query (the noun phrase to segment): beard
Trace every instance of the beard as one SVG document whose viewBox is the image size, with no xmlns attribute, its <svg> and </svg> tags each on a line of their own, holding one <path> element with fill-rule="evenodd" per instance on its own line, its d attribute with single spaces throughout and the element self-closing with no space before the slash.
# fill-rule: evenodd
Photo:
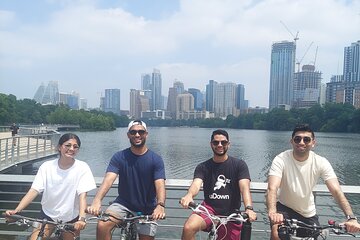
<svg viewBox="0 0 360 240">
<path fill-rule="evenodd" d="M 143 147 L 145 145 L 146 141 L 145 139 L 141 139 L 141 142 L 136 142 L 130 139 L 130 143 L 132 147 L 139 148 Z"/>
<path fill-rule="evenodd" d="M 223 148 L 223 151 L 221 152 L 217 151 L 216 148 L 212 148 L 212 150 L 214 154 L 214 155 L 219 156 L 224 156 L 227 152 L 227 148 Z"/>
</svg>

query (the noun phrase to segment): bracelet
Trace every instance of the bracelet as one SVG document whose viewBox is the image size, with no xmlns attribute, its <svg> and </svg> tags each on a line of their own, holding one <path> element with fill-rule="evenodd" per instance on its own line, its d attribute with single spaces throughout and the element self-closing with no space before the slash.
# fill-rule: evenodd
<svg viewBox="0 0 360 240">
<path fill-rule="evenodd" d="M 159 205 L 164 208 L 165 208 L 165 204 L 162 202 L 158 202 L 157 205 Z"/>
<path fill-rule="evenodd" d="M 84 217 L 80 217 L 79 216 L 78 221 L 86 222 L 86 218 Z"/>
</svg>

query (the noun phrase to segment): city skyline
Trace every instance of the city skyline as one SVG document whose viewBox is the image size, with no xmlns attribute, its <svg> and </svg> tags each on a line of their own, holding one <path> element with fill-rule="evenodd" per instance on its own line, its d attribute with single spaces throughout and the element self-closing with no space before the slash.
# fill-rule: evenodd
<svg viewBox="0 0 360 240">
<path fill-rule="evenodd" d="M 13 94 L 19 98 L 32 98 L 41 82 L 58 81 L 61 91 L 68 92 L 75 91 L 88 100 L 88 107 L 93 108 L 100 106 L 99 99 L 106 89 L 117 88 L 121 90 L 121 109 L 129 109 L 130 89 L 141 89 L 141 74 L 151 73 L 154 68 L 159 69 L 162 75 L 162 95 L 167 96 L 168 90 L 176 79 L 184 83 L 185 89 L 194 88 L 204 91 L 209 80 L 220 82 L 232 82 L 244 85 L 250 106 L 269 107 L 269 97 L 271 46 L 275 42 L 286 40 L 293 41 L 293 35 L 299 31 L 296 60 L 302 59 L 301 65 L 314 61 L 315 49 L 318 45 L 316 70 L 322 72 L 323 83 L 329 82 L 332 75 L 342 74 L 345 47 L 358 40 L 360 35 L 360 1 L 315 0 L 286 0 L 222 1 L 216 0 L 174 1 L 158 0 L 146 2 L 138 1 L 65 1 L 59 0 L 26 2 L 16 0 L 0 2 L 0 42 L 0 93 Z M 315 42 L 305 56 L 303 56 L 311 42 Z M 286 29 L 280 21 L 287 25 Z"/>
</svg>

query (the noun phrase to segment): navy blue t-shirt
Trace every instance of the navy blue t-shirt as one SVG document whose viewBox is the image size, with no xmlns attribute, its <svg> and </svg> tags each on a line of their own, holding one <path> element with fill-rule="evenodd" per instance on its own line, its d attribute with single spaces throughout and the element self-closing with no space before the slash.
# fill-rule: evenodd
<svg viewBox="0 0 360 240">
<path fill-rule="evenodd" d="M 160 179 L 165 179 L 165 170 L 163 161 L 161 157 L 153 151 L 149 150 L 144 155 L 136 155 L 128 148 L 114 154 L 109 164 L 106 172 L 113 172 L 119 175 L 118 192 L 119 196 L 116 198 L 115 202 L 119 203 L 136 212 L 141 212 L 144 214 L 151 214 L 156 206 L 156 190 L 154 181 Z"/>
<path fill-rule="evenodd" d="M 242 160 L 229 156 L 225 162 L 217 163 L 210 159 L 198 165 L 195 170 L 194 175 L 194 179 L 199 178 L 203 180 L 204 199 L 206 203 L 213 207 L 217 215 L 227 215 L 233 213 L 235 209 L 239 209 L 241 205 L 241 198 L 239 184 L 239 180 L 243 179 L 247 179 L 251 180 L 247 164 Z"/>
</svg>

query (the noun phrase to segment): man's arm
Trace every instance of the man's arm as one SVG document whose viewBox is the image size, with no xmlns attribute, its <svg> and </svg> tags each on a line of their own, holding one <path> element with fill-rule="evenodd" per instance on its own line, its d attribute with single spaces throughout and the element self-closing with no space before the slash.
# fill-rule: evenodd
<svg viewBox="0 0 360 240">
<path fill-rule="evenodd" d="M 198 194 L 201 188 L 203 181 L 203 180 L 199 178 L 195 178 L 192 183 L 188 190 L 188 192 L 185 196 L 181 198 L 180 203 L 184 208 L 188 208 L 190 202 L 193 202 L 193 198 Z"/>
<path fill-rule="evenodd" d="M 157 201 L 157 205 L 152 215 L 155 220 L 157 219 L 161 219 L 165 217 L 165 203 L 166 195 L 165 184 L 165 180 L 163 179 L 158 179 L 154 181 L 155 185 Z"/>
<path fill-rule="evenodd" d="M 351 207 L 347 199 L 342 191 L 339 183 L 337 178 L 333 178 L 326 181 L 325 183 L 327 187 L 346 216 L 353 216 L 353 212 Z M 360 231 L 360 224 L 354 219 L 355 220 L 351 220 L 344 223 L 348 232 L 356 232 Z"/>
<path fill-rule="evenodd" d="M 241 193 L 244 205 L 245 208 L 248 206 L 253 206 L 252 198 L 250 190 L 250 180 L 248 179 L 240 179 L 239 182 L 240 193 Z M 246 212 L 249 216 L 249 218 L 251 222 L 256 220 L 257 219 L 256 214 L 253 209 L 244 209 L 246 210 Z"/>
<path fill-rule="evenodd" d="M 118 175 L 118 174 L 111 172 L 107 172 L 100 187 L 96 194 L 96 195 L 93 200 L 92 205 L 88 208 L 88 212 L 96 215 L 100 213 L 101 207 L 101 202 L 109 190 L 116 179 Z"/>
<path fill-rule="evenodd" d="M 277 212 L 276 204 L 277 202 L 277 192 L 280 186 L 281 182 L 281 178 L 277 176 L 272 175 L 268 177 L 268 186 L 266 194 L 266 203 L 268 212 L 268 216 L 270 220 L 273 224 L 279 224 L 283 222 L 283 215 L 278 213 Z"/>
</svg>

